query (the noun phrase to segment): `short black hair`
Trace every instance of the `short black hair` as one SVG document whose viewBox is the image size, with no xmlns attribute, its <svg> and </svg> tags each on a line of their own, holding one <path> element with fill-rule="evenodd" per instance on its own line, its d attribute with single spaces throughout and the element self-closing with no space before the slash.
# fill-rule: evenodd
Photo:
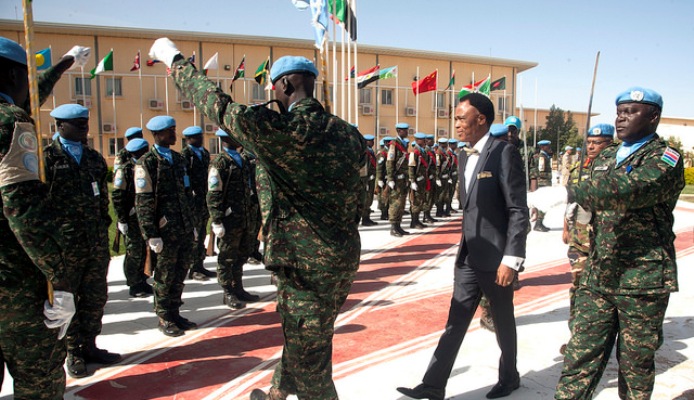
<svg viewBox="0 0 694 400">
<path fill-rule="evenodd" d="M 491 100 L 486 96 L 480 93 L 470 93 L 460 98 L 459 104 L 465 102 L 469 102 L 471 106 L 475 107 L 481 114 L 485 116 L 488 126 L 491 126 L 493 124 L 495 113 L 493 104 Z"/>
</svg>

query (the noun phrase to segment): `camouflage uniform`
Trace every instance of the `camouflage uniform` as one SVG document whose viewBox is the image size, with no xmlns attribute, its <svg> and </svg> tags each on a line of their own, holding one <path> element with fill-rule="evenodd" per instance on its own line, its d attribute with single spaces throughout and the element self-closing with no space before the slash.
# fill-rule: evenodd
<svg viewBox="0 0 694 400">
<path fill-rule="evenodd" d="M 138 159 L 135 168 L 136 198 L 135 205 L 138 219 L 145 241 L 154 238 L 161 238 L 164 244 L 163 249 L 156 257 L 156 264 L 153 268 L 154 310 L 158 317 L 164 321 L 175 322 L 179 317 L 186 274 L 192 263 L 194 247 L 194 229 L 197 224 L 192 204 L 193 200 L 192 191 L 185 161 L 178 152 L 171 150 L 173 163 L 169 163 L 153 146 L 149 151 Z"/>
<path fill-rule="evenodd" d="M 619 164 L 615 162 L 618 145 L 614 144 L 604 149 L 594 162 L 590 180 L 569 188 L 569 195 L 574 194 L 576 203 L 593 212 L 590 235 L 590 255 L 575 295 L 575 313 L 571 339 L 566 350 L 563 371 L 557 387 L 555 399 L 578 399 L 591 398 L 605 367 L 615 341 L 619 340 L 617 345 L 620 375 L 618 385 L 621 398 L 636 399 L 650 399 L 655 377 L 655 352 L 662 343 L 662 324 L 670 293 L 678 290 L 672 214 L 680 192 L 684 186 L 683 165 L 677 152 L 668 148 L 665 141 L 655 136 Z"/>
<path fill-rule="evenodd" d="M 377 167 L 376 156 L 372 148 L 367 146 L 367 148 L 365 152 L 366 160 L 360 172 L 361 182 L 362 215 L 361 217 L 362 221 L 370 220 L 371 207 L 373 203 L 376 180 L 375 181 Z"/>
<path fill-rule="evenodd" d="M 408 179 L 408 161 L 407 163 L 408 152 L 406 144 L 398 136 L 391 141 L 386 162 L 386 178 L 387 182 L 395 182 L 394 188 L 389 188 L 388 192 L 389 210 L 389 219 L 392 224 L 400 224 L 402 220 L 403 215 L 409 190 Z"/>
<path fill-rule="evenodd" d="M 414 222 L 415 218 L 418 218 L 418 214 L 425 209 L 427 195 L 432 189 L 432 183 L 429 177 L 431 169 L 431 161 L 425 149 L 417 145 L 415 145 L 409 155 L 409 183 L 416 183 L 418 187 L 416 191 L 411 191 L 410 204 L 410 211 Z"/>
<path fill-rule="evenodd" d="M 458 182 L 458 157 L 456 153 L 449 148 L 447 152 L 449 156 L 451 182 L 449 186 L 449 196 L 447 200 L 447 208 L 449 211 L 453 211 L 451 206 L 453 198 L 454 198 Z"/>
<path fill-rule="evenodd" d="M 57 330 L 45 327 L 44 303 L 47 299 L 46 281 L 51 282 L 56 290 L 71 291 L 65 264 L 61 255 L 59 230 L 55 220 L 54 211 L 47 200 L 47 187 L 39 181 L 37 172 L 24 171 L 28 174 L 17 179 L 7 170 L 20 163 L 22 159 L 12 159 L 12 154 L 35 153 L 38 142 L 32 120 L 23 108 L 13 105 L 0 97 L 0 189 L 2 213 L 0 213 L 0 311 L 0 369 L 6 366 L 14 379 L 14 399 L 62 399 L 65 388 L 65 372 L 63 366 L 66 354 L 64 342 L 57 340 Z M 51 68 L 39 76 L 40 101 L 44 102 L 61 75 Z M 0 372 L 0 386 L 3 380 Z"/>
<path fill-rule="evenodd" d="M 118 151 L 114 159 L 114 168 L 113 166 L 114 173 L 123 165 L 128 162 L 131 158 L 130 154 L 124 146 L 123 148 Z"/>
<path fill-rule="evenodd" d="M 262 223 L 262 218 L 260 208 L 260 203 L 258 193 L 257 175 L 258 167 L 257 162 L 258 160 L 256 155 L 248 151 L 244 150 L 241 153 L 245 163 L 249 164 L 251 180 L 250 213 L 254 216 L 251 220 L 249 229 L 251 233 L 253 245 L 251 257 L 253 257 L 253 252 L 257 258 L 259 255 L 260 240 L 258 238 Z M 262 261 L 260 258 L 258 261 Z"/>
<path fill-rule="evenodd" d="M 101 333 L 104 308 L 108 297 L 107 276 L 110 259 L 110 252 L 108 244 L 108 228 L 112 221 L 109 212 L 109 201 L 107 181 L 108 168 L 106 162 L 101 154 L 87 146 L 83 146 L 81 160 L 79 164 L 63 147 L 59 139 L 44 149 L 46 179 L 49 189 L 48 198 L 59 212 L 57 218 L 63 234 L 64 254 L 75 299 L 76 312 L 66 335 L 68 352 L 75 354 L 80 354 L 94 344 L 94 339 Z"/>
<path fill-rule="evenodd" d="M 437 193 L 435 202 L 437 206 L 437 210 L 436 217 L 445 216 L 445 205 L 448 204 L 450 197 L 450 182 L 449 184 L 451 165 L 451 160 L 446 151 L 440 147 L 438 147 L 436 153 L 438 169 L 437 182 Z M 438 185 L 440 181 L 441 185 Z"/>
<path fill-rule="evenodd" d="M 543 151 L 540 151 L 533 155 L 529 172 L 530 172 L 530 179 L 537 179 L 537 188 L 549 186 L 552 186 L 552 158 Z"/>
<path fill-rule="evenodd" d="M 243 161 L 240 166 L 225 149 L 216 156 L 209 169 L 207 201 L 212 223 L 224 225 L 226 231 L 223 237 L 218 238 L 219 253 L 218 258 L 217 274 L 219 283 L 226 293 L 233 293 L 237 287 L 242 287 L 243 266 L 253 251 L 257 234 L 253 229 L 257 224 L 257 210 L 252 203 L 251 197 L 255 190 L 251 176 L 252 172 L 251 164 L 238 153 L 238 158 Z"/>
<path fill-rule="evenodd" d="M 144 272 L 146 258 L 148 247 L 143 238 L 138 221 L 135 208 L 135 197 L 134 168 L 135 164 L 129 152 L 128 153 L 128 158 L 120 161 L 118 168 L 115 171 L 112 195 L 113 206 L 117 217 L 118 222 L 127 224 L 128 228 L 125 237 L 125 241 L 126 251 L 123 263 L 123 267 L 127 286 L 132 287 L 136 287 L 146 282 L 147 277 Z"/>
<path fill-rule="evenodd" d="M 381 212 L 381 220 L 387 220 L 388 210 L 388 191 L 384 189 L 387 187 L 386 172 L 386 162 L 388 153 L 388 149 L 384 146 L 377 154 L 377 159 L 376 178 L 377 184 L 382 181 L 382 185 L 379 185 L 378 194 L 378 207 Z"/>
<path fill-rule="evenodd" d="M 273 389 L 288 393 L 296 393 L 299 399 L 338 399 L 332 379 L 332 341 L 335 319 L 346 298 L 358 267 L 361 246 L 357 223 L 360 214 L 359 187 L 359 170 L 364 161 L 365 142 L 358 130 L 341 119 L 326 112 L 317 99 L 305 98 L 294 103 L 288 112 L 281 114 L 264 107 L 249 107 L 236 103 L 186 61 L 181 59 L 172 65 L 172 77 L 185 97 L 192 98 L 201 111 L 226 131 L 245 148 L 257 155 L 262 171 L 259 177 L 259 186 L 270 186 L 270 193 L 261 196 L 264 215 L 263 231 L 265 240 L 264 262 L 267 268 L 278 272 L 278 305 L 285 341 L 282 358 L 273 375 Z"/>
<path fill-rule="evenodd" d="M 181 156 L 184 158 L 190 179 L 190 183 L 192 188 L 193 204 L 192 208 L 198 220 L 196 227 L 199 235 L 192 258 L 191 271 L 195 270 L 199 271 L 204 269 L 204 261 L 206 257 L 205 236 L 207 232 L 207 227 L 210 216 L 206 202 L 207 190 L 207 176 L 210 163 L 210 152 L 201 146 L 201 158 L 199 158 L 193 149 L 188 144 L 181 152 Z"/>
<path fill-rule="evenodd" d="M 430 146 L 426 146 L 425 149 L 427 159 L 429 162 L 428 179 L 430 183 L 430 190 L 425 192 L 425 202 L 423 207 L 424 215 L 424 222 L 435 222 L 430 213 L 435 201 L 438 187 L 435 182 L 438 174 L 438 169 L 436 153 Z"/>
</svg>

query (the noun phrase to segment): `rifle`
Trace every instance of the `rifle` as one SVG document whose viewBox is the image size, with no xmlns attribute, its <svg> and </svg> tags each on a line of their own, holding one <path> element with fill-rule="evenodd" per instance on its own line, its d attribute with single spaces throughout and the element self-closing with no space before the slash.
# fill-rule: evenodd
<svg viewBox="0 0 694 400">
<path fill-rule="evenodd" d="M 210 256 L 214 255 L 214 245 L 216 237 L 214 233 L 211 229 L 209 235 L 209 240 L 207 244 L 206 251 L 206 256 Z"/>
<path fill-rule="evenodd" d="M 586 127 L 586 132 L 583 138 L 583 146 L 581 151 L 579 163 L 578 177 L 578 181 L 580 184 L 582 177 L 582 172 L 584 160 L 584 155 L 586 151 L 587 138 L 590 127 L 591 111 L 593 99 L 594 89 L 596 78 L 600 52 L 598 51 L 596 58 L 591 89 L 589 103 L 587 112 Z"/>
</svg>

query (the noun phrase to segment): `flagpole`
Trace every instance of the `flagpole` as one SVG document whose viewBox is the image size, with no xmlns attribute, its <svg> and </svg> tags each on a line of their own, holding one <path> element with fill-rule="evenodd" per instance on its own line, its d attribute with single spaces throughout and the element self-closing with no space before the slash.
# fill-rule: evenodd
<svg viewBox="0 0 694 400">
<path fill-rule="evenodd" d="M 438 95 L 437 97 L 438 91 L 438 69 L 436 69 L 436 88 L 434 91 L 434 106 L 435 104 L 434 119 L 435 122 L 434 127 L 434 132 L 438 132 Z"/>
<path fill-rule="evenodd" d="M 347 73 L 347 83 L 346 87 L 347 95 L 347 121 L 351 123 L 353 122 L 352 117 L 352 89 L 351 84 L 352 82 L 351 77 L 351 73 Z M 351 38 L 348 31 L 347 26 L 350 24 L 348 19 L 345 23 L 347 34 L 346 42 L 347 46 L 347 69 L 351 64 Z M 355 75 L 356 73 L 356 65 L 355 67 Z M 349 4 L 346 6 L 349 7 Z"/>
<path fill-rule="evenodd" d="M 117 131 L 118 126 L 117 121 L 116 106 L 115 73 L 115 69 L 113 68 L 111 69 L 112 75 L 112 100 L 113 114 L 114 136 L 114 144 L 115 154 L 117 154 L 119 150 L 118 145 L 118 140 L 117 142 L 118 135 Z M 111 48 L 111 54 L 113 54 L 113 48 Z"/>
<path fill-rule="evenodd" d="M 53 90 L 51 91 L 53 108 L 54 110 L 56 107 L 56 102 L 55 91 Z M 50 44 L 49 47 L 51 56 L 51 60 L 50 64 L 52 67 L 52 47 Z M 53 134 L 53 132 L 49 132 L 52 134 Z"/>
<path fill-rule="evenodd" d="M 507 104 L 507 96 L 506 89 L 504 89 L 503 94 L 504 101 L 503 102 L 503 106 L 504 106 L 503 110 L 502 117 L 505 123 L 506 118 Z"/>
<path fill-rule="evenodd" d="M 142 82 L 141 53 L 139 49 L 138 51 L 138 62 L 139 66 L 138 71 L 139 78 L 140 100 L 140 125 L 141 129 L 144 126 L 143 121 L 143 87 Z"/>
<path fill-rule="evenodd" d="M 359 112 L 358 106 L 360 101 L 359 97 L 358 86 L 356 78 L 356 72 L 358 69 L 358 60 L 357 43 L 355 40 L 354 45 L 354 56 L 355 74 L 354 85 L 349 87 L 354 90 L 355 96 L 355 124 L 359 124 Z"/>
<path fill-rule="evenodd" d="M 451 84 L 450 102 L 449 113 L 449 137 L 453 137 L 454 127 L 454 115 L 456 107 L 455 104 L 455 86 L 454 82 L 452 86 Z"/>
<path fill-rule="evenodd" d="M 80 65 L 81 75 L 82 95 L 83 105 L 84 103 L 86 107 L 86 87 L 84 77 L 84 67 Z"/>
<path fill-rule="evenodd" d="M 336 44 L 336 24 L 336 0 L 333 0 L 333 28 L 332 44 L 333 72 L 333 91 L 332 95 L 333 99 L 333 104 L 336 109 L 337 97 L 337 87 L 338 82 L 337 80 L 338 74 L 338 70 Z"/>
<path fill-rule="evenodd" d="M 169 75 L 165 74 L 165 91 L 166 109 L 166 114 L 169 115 L 169 99 L 168 80 L 168 76 Z"/>
<path fill-rule="evenodd" d="M 538 88 L 537 81 L 537 77 L 535 80 L 535 100 L 534 121 L 534 145 L 536 148 L 537 144 L 537 106 L 538 108 L 537 101 L 537 91 L 538 93 L 537 86 Z"/>
<path fill-rule="evenodd" d="M 345 29 L 341 25 L 341 75 L 344 75 L 345 67 L 345 48 L 344 50 L 345 42 Z M 345 119 L 346 112 L 345 107 L 346 107 L 344 82 L 341 82 L 341 113 L 340 117 Z"/>
<path fill-rule="evenodd" d="M 419 66 L 417 66 L 416 73 L 417 79 L 417 83 L 415 86 L 415 100 L 416 104 L 415 111 L 416 109 L 415 116 L 415 131 L 418 131 L 419 109 L 419 84 L 421 80 L 420 77 L 420 71 Z"/>
<path fill-rule="evenodd" d="M 396 77 L 395 95 L 396 97 L 396 119 L 395 123 L 397 124 L 399 121 L 399 71 L 396 72 L 398 72 L 395 77 Z M 398 67 L 396 64 L 396 71 Z"/>
</svg>

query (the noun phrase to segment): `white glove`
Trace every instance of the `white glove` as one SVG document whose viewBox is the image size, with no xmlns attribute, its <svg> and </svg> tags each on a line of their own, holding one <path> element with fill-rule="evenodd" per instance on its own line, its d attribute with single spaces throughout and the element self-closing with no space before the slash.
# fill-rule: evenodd
<svg viewBox="0 0 694 400">
<path fill-rule="evenodd" d="M 385 182 L 383 181 L 379 181 L 378 184 L 379 187 L 382 188 L 385 186 Z"/>
<path fill-rule="evenodd" d="M 126 235 L 128 231 L 128 227 L 127 223 L 119 222 L 117 222 L 117 226 L 118 232 L 119 230 L 121 234 Z"/>
<path fill-rule="evenodd" d="M 149 54 L 150 58 L 161 61 L 170 68 L 173 61 L 174 57 L 180 53 L 176 46 L 170 39 L 166 38 L 160 38 L 155 41 L 150 50 Z"/>
<path fill-rule="evenodd" d="M 82 67 L 86 65 L 89 60 L 91 52 L 91 48 L 76 45 L 70 49 L 63 57 L 67 56 L 71 56 L 74 58 L 74 62 L 71 68 Z"/>
<path fill-rule="evenodd" d="M 197 228 L 194 228 L 193 232 L 194 236 L 194 241 L 198 242 L 197 241 L 199 236 L 198 237 L 198 233 Z"/>
<path fill-rule="evenodd" d="M 439 179 L 436 180 L 436 185 L 440 187 L 442 186 L 442 181 Z"/>
<path fill-rule="evenodd" d="M 164 245 L 163 240 L 160 238 L 151 238 L 148 240 L 148 244 L 151 250 L 152 250 L 156 253 L 161 253 L 163 249 Z"/>
<path fill-rule="evenodd" d="M 395 183 L 394 181 L 390 181 L 389 180 L 388 185 L 390 189 L 394 189 L 395 187 Z"/>
<path fill-rule="evenodd" d="M 223 224 L 212 223 L 211 226 L 214 233 L 218 238 L 222 238 L 225 234 L 225 228 Z"/>
<path fill-rule="evenodd" d="M 417 191 L 418 190 L 418 186 L 416 182 L 412 182 L 410 186 L 413 191 Z"/>
<path fill-rule="evenodd" d="M 448 183 L 451 184 L 453 183 L 452 179 L 448 179 Z"/>
<path fill-rule="evenodd" d="M 62 339 L 66 334 L 68 327 L 75 312 L 75 306 L 73 293 L 61 291 L 54 291 L 53 306 L 46 300 L 44 304 L 44 314 L 47 319 L 43 321 L 47 327 L 51 329 L 60 328 L 58 339 Z"/>
</svg>

